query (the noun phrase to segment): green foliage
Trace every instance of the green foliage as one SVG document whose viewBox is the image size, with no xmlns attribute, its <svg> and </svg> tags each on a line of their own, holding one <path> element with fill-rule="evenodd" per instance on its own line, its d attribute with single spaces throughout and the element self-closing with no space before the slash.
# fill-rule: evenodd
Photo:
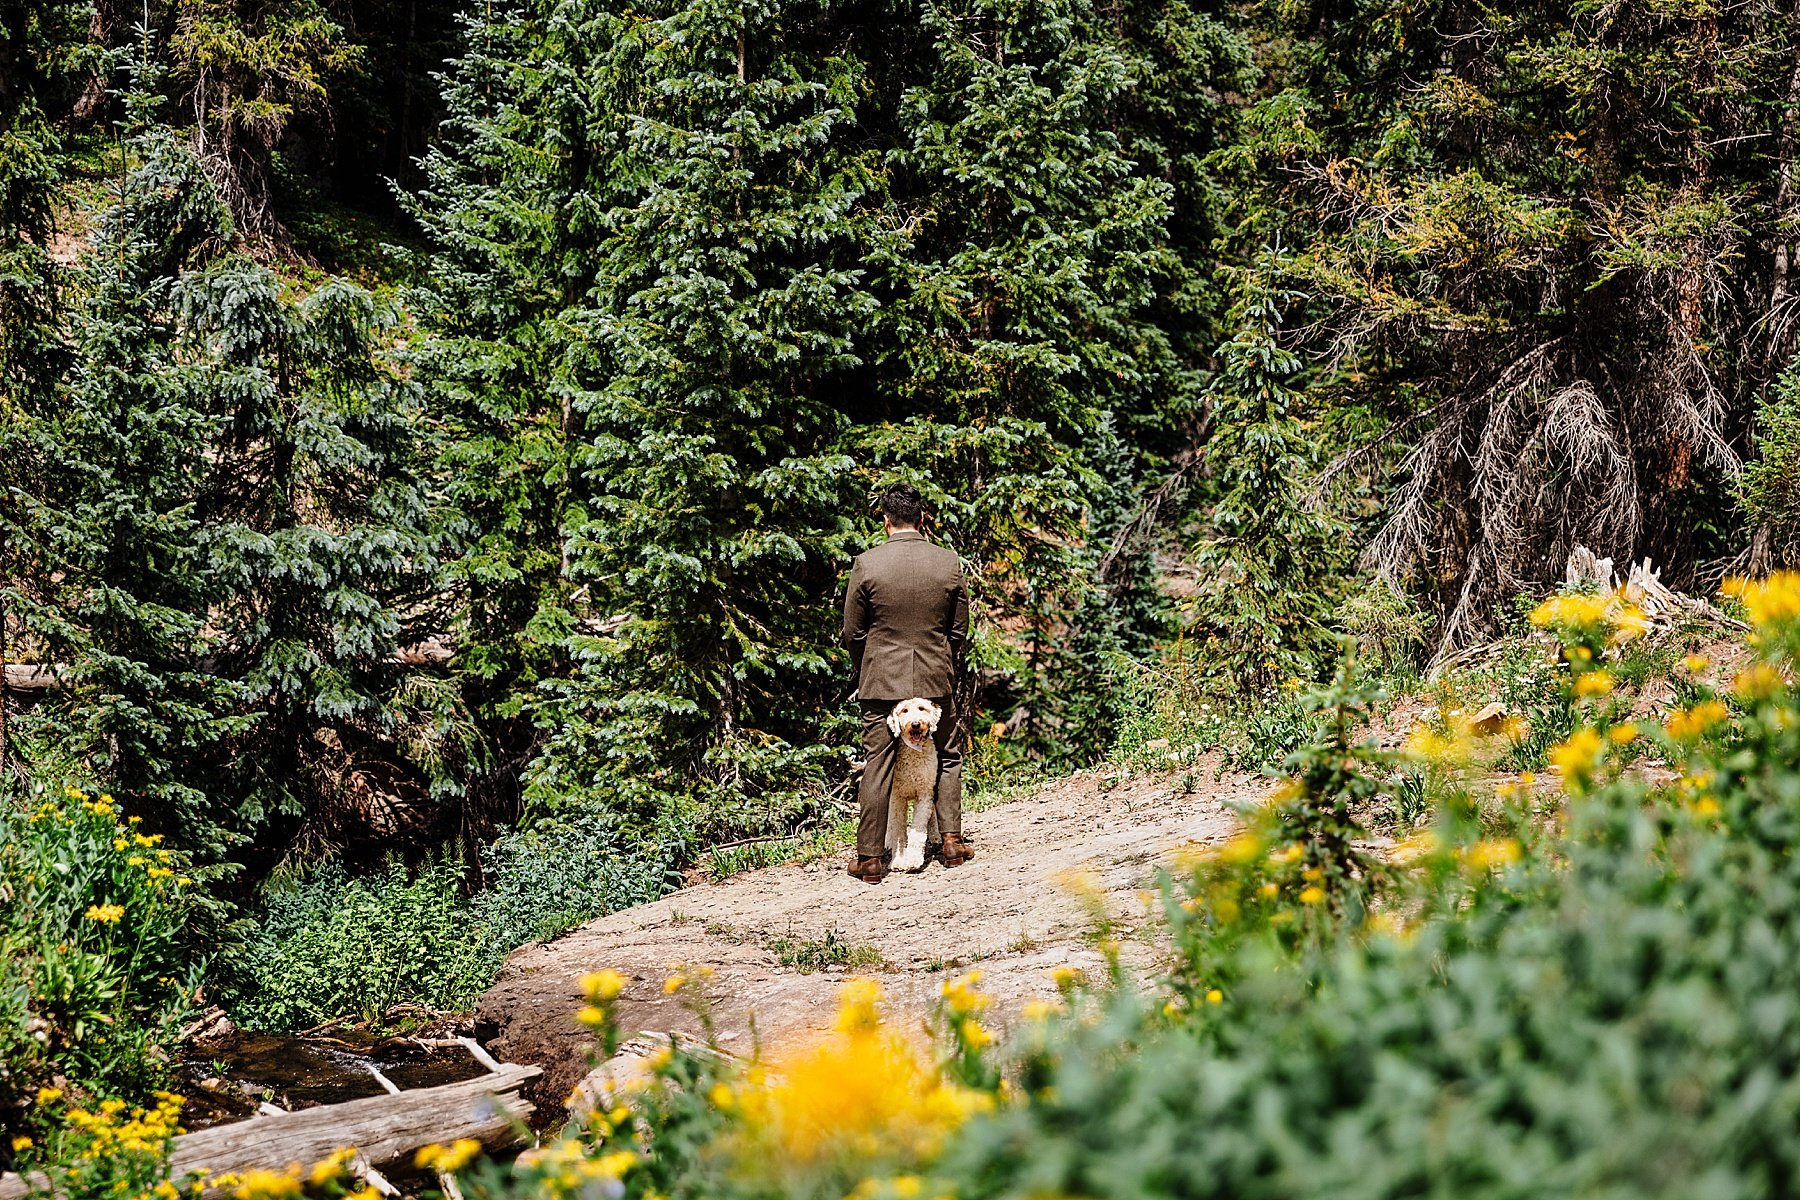
<svg viewBox="0 0 1800 1200">
<path fill-rule="evenodd" d="M 797 939 L 783 936 L 771 939 L 766 945 L 781 965 L 796 969 L 802 973 L 813 973 L 833 966 L 858 971 L 877 970 L 886 964 L 879 948 L 848 943 L 836 929 L 828 929 L 822 939 Z"/>
<path fill-rule="evenodd" d="M 1381 416 L 1370 451 L 1399 433 L 1411 446 L 1390 487 L 1369 561 L 1394 583 L 1425 593 L 1451 646 L 1493 635 L 1504 600 L 1552 574 L 1575 543 L 1622 562 L 1649 554 L 1679 585 L 1721 549 L 1716 513 L 1745 450 L 1738 437 L 1758 392 L 1785 360 L 1784 335 L 1767 337 L 1764 288 L 1736 284 L 1740 254 L 1785 256 L 1770 234 L 1785 202 L 1759 146 L 1793 138 L 1790 89 L 1792 14 L 1766 5 L 1720 10 L 1644 2 L 1606 9 L 1535 3 L 1505 9 L 1474 3 L 1389 12 L 1300 3 L 1268 11 L 1267 75 L 1238 140 L 1213 160 L 1231 179 L 1240 260 L 1279 236 L 1289 250 L 1283 286 L 1305 294 L 1311 340 L 1335 369 L 1320 391 Z"/>
<path fill-rule="evenodd" d="M 395 1005 L 413 1004 L 448 1010 L 465 1010 L 490 984 L 506 953 L 529 941 L 552 938 L 595 916 L 653 899 L 668 887 L 669 861 L 665 853 L 624 840 L 611 816 L 571 807 L 556 817 L 502 837 L 482 850 L 485 886 L 471 898 L 465 893 L 463 868 L 446 858 L 411 869 L 396 861 L 372 875 L 350 876 L 341 865 L 329 864 L 302 878 L 272 882 L 265 891 L 265 914 L 236 967 L 241 984 L 232 1012 L 242 1024 L 278 1030 L 300 1029 L 349 1014 L 373 1021 Z"/>
<path fill-rule="evenodd" d="M 1324 894 L 1345 804 L 1368 797 L 1376 757 L 1349 746 L 1348 732 L 1370 695 L 1344 677 L 1310 704 L 1331 716 L 1320 739 L 1297 755 L 1285 815 L 1183 865 L 1165 883 L 1173 966 L 1153 987 L 1088 988 L 1077 972 L 1058 975 L 1061 1003 L 1029 1013 L 1001 1060 L 990 1054 L 974 975 L 944 985 L 938 1078 L 967 1090 L 947 1096 L 882 1037 L 872 980 L 846 986 L 834 1035 L 743 1070 L 711 1051 L 677 1048 L 651 1062 L 648 1085 L 515 1166 L 484 1168 L 471 1177 L 480 1196 L 567 1195 L 589 1179 L 624 1197 L 840 1196 L 849 1188 L 844 1151 L 864 1177 L 850 1194 L 875 1200 L 937 1194 L 984 1197 L 1317 1195 L 1349 1188 L 1371 1196 L 1622 1193 L 1685 1196 L 1699 1178 L 1720 1195 L 1752 1197 L 1778 1189 L 1798 1158 L 1790 1137 L 1799 1100 L 1777 1082 L 1800 1063 L 1800 1026 L 1786 1018 L 1800 957 L 1792 911 L 1800 899 L 1800 699 L 1788 674 L 1800 659 L 1800 573 L 1744 589 L 1760 659 L 1733 682 L 1735 716 L 1711 693 L 1652 733 L 1602 720 L 1557 748 L 1564 795 L 1555 815 L 1504 799 L 1500 836 L 1446 809 L 1431 832 L 1400 844 L 1386 870 L 1334 879 L 1375 902 L 1334 907 Z M 621 976 L 594 974 L 582 1018 L 614 1045 Z M 1632 743 L 1647 736 L 1680 776 L 1661 784 L 1628 767 Z"/>
<path fill-rule="evenodd" d="M 38 787 L 0 803 L 0 1120 L 15 1128 L 27 1098 L 56 1077 L 89 1094 L 149 1101 L 151 1091 L 165 1081 L 180 1021 L 190 1011 L 204 956 L 217 949 L 218 913 L 195 882 L 189 857 L 121 817 L 109 794 Z"/>
<path fill-rule="evenodd" d="M 409 1003 L 454 1010 L 467 1008 L 490 982 L 497 963 L 479 930 L 473 928 L 461 889 L 461 869 L 451 862 L 429 863 L 415 872 L 396 862 L 374 876 L 350 878 L 340 866 L 327 865 L 301 881 L 271 883 L 266 899 L 266 914 L 244 952 L 240 967 L 256 987 L 232 1006 L 237 1019 L 248 1026 L 281 1030 L 303 1029 L 346 1014 L 374 1021 L 396 1004 Z"/>
<path fill-rule="evenodd" d="M 327 6 L 308 0 L 280 3 L 234 0 L 175 0 L 169 51 L 174 77 L 184 85 L 194 114 L 194 147 L 234 217 L 239 233 L 263 242 L 283 232 L 273 209 L 271 151 L 297 116 L 330 112 L 329 85 L 353 69 L 362 52 Z"/>
<path fill-rule="evenodd" d="M 1790 362 L 1757 410 L 1757 457 L 1746 465 L 1741 484 L 1741 504 L 1757 526 L 1758 548 L 1770 564 L 1781 565 L 1800 563 L 1800 364 Z"/>
<path fill-rule="evenodd" d="M 25 569 L 9 577 L 4 595 L 32 656 L 62 665 L 62 684 L 21 723 L 47 741 L 52 758 L 86 761 L 131 808 L 210 856 L 258 829 L 275 812 L 331 825 L 320 779 L 307 769 L 322 731 L 359 724 L 367 738 L 391 733 L 394 649 L 434 579 L 435 549 L 419 473 L 422 431 L 413 388 L 388 351 L 398 314 L 361 289 L 333 282 L 296 301 L 269 270 L 218 251 L 226 219 L 195 158 L 152 118 L 144 67 L 132 96 L 135 167 L 119 180 L 82 267 L 82 302 L 72 318 L 71 361 L 47 405 L 9 431 L 29 474 L 11 550 Z"/>
<path fill-rule="evenodd" d="M 1335 615 L 1347 548 L 1342 525 L 1303 495 L 1319 448 L 1304 432 L 1298 407 L 1302 400 L 1292 382 L 1301 360 L 1280 342 L 1281 306 L 1295 299 L 1274 289 L 1269 273 L 1243 272 L 1232 316 L 1240 331 L 1220 349 L 1221 369 L 1212 391 L 1217 430 L 1208 446 L 1212 501 L 1206 523 L 1207 537 L 1193 557 L 1199 587 L 1188 608 L 1189 636 L 1206 641 L 1207 657 L 1245 693 L 1254 693 L 1290 676 L 1315 677 L 1329 661 L 1336 643 L 1329 626 Z"/>
<path fill-rule="evenodd" d="M 615 819 L 604 812 L 569 806 L 559 813 L 499 838 L 482 850 L 484 886 L 472 899 L 472 911 L 494 953 L 501 956 L 528 942 L 553 938 L 598 915 L 650 901 L 678 884 L 670 849 L 623 836 Z"/>
</svg>

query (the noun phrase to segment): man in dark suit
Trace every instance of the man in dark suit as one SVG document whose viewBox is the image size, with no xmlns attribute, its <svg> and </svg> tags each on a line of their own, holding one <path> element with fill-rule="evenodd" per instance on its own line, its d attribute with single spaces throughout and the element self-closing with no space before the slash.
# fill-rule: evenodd
<svg viewBox="0 0 1800 1200">
<path fill-rule="evenodd" d="M 897 744 L 886 720 L 896 702 L 918 696 L 932 701 L 943 710 L 935 737 L 939 769 L 934 805 L 945 867 L 959 867 L 973 855 L 961 832 L 962 725 L 954 710 L 954 681 L 964 665 L 968 636 L 968 605 L 959 561 L 955 552 L 928 542 L 921 531 L 923 513 L 919 492 L 908 483 L 889 487 L 880 500 L 887 540 L 859 556 L 853 564 L 844 609 L 843 642 L 852 655 L 853 674 L 860 699 L 865 765 L 859 792 L 860 815 L 856 849 L 848 873 L 869 883 L 879 883 L 886 872 L 883 843 Z"/>
</svg>

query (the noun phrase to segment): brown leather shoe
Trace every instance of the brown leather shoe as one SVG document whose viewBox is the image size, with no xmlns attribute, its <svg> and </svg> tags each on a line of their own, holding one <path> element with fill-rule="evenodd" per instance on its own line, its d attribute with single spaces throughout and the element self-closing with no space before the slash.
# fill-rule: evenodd
<svg viewBox="0 0 1800 1200">
<path fill-rule="evenodd" d="M 846 873 L 869 884 L 880 884 L 886 873 L 886 869 L 880 857 L 851 857 Z"/>
<path fill-rule="evenodd" d="M 960 834 L 946 834 L 943 841 L 941 857 L 946 868 L 958 867 L 974 858 L 974 850 Z"/>
</svg>

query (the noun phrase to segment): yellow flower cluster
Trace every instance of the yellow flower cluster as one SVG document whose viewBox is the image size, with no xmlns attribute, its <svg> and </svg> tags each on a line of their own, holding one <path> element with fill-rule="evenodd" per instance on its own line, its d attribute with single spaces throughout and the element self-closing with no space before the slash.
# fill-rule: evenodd
<svg viewBox="0 0 1800 1200">
<path fill-rule="evenodd" d="M 855 980 L 842 988 L 835 1034 L 772 1058 L 766 1066 L 751 1069 L 735 1102 L 744 1119 L 742 1134 L 775 1153 L 764 1160 L 804 1165 L 876 1154 L 930 1155 L 945 1135 L 975 1113 L 992 1107 L 992 1096 L 947 1082 L 906 1043 L 886 1030 L 879 1021 L 880 988 L 870 980 Z M 957 998 L 948 1002 L 982 1007 L 972 981 L 956 991 Z"/>
<path fill-rule="evenodd" d="M 106 1100 L 91 1112 L 83 1108 L 72 1108 L 64 1115 L 68 1126 L 79 1133 L 82 1147 L 77 1157 L 90 1160 L 107 1158 L 118 1154 L 161 1155 L 168 1142 L 179 1132 L 178 1117 L 184 1101 L 180 1096 L 160 1091 L 155 1093 L 156 1103 L 153 1107 L 129 1109 L 121 1100 Z M 39 1092 L 39 1104 L 46 1103 L 44 1096 L 49 1092 L 53 1099 L 61 1093 L 45 1088 Z"/>
<path fill-rule="evenodd" d="M 1691 708 L 1678 710 L 1670 714 L 1665 727 L 1670 736 L 1683 740 L 1690 740 L 1703 734 L 1712 727 L 1729 719 L 1729 711 L 1723 703 L 1715 699 L 1708 699 L 1695 704 Z"/>
<path fill-rule="evenodd" d="M 475 1139 L 461 1138 L 447 1146 L 436 1144 L 424 1146 L 416 1152 L 414 1158 L 415 1166 L 423 1170 L 433 1170 L 446 1174 L 452 1174 L 466 1168 L 482 1151 L 482 1144 Z"/>
<path fill-rule="evenodd" d="M 628 1150 L 619 1150 L 597 1155 L 590 1154 L 586 1145 L 578 1139 L 564 1138 L 539 1149 L 525 1151 L 518 1159 L 519 1165 L 536 1173 L 534 1183 L 547 1195 L 555 1198 L 618 1195 L 623 1189 L 619 1186 L 625 1175 L 644 1161 L 638 1153 Z"/>
<path fill-rule="evenodd" d="M 1786 681 L 1781 672 L 1768 663 L 1756 663 L 1739 673 L 1733 680 L 1733 691 L 1743 699 L 1755 701 L 1771 699 L 1786 687 Z"/>
<path fill-rule="evenodd" d="M 1515 838 L 1480 840 L 1462 850 L 1461 857 L 1464 864 L 1472 870 L 1484 871 L 1517 863 L 1522 856 L 1522 847 Z"/>
<path fill-rule="evenodd" d="M 1618 590 L 1603 596 L 1577 593 L 1552 596 L 1537 607 L 1530 616 L 1531 623 L 1540 628 L 1553 629 L 1570 640 L 1586 637 L 1603 637 L 1614 644 L 1641 637 L 1648 629 L 1648 622 L 1643 613 Z"/>
<path fill-rule="evenodd" d="M 584 975 L 580 983 L 587 1004 L 575 1014 L 577 1021 L 591 1028 L 599 1028 L 607 1024 L 610 1018 L 610 1009 L 623 992 L 628 980 L 623 974 L 611 968 L 607 968 Z"/>
<path fill-rule="evenodd" d="M 1551 749 L 1549 756 L 1552 762 L 1561 772 L 1565 790 L 1584 786 L 1591 781 L 1604 755 L 1605 743 L 1600 734 L 1591 728 L 1583 727 L 1575 731 L 1566 741 Z"/>
<path fill-rule="evenodd" d="M 1723 594 L 1736 597 L 1742 601 L 1753 625 L 1764 632 L 1800 624 L 1800 571 L 1777 571 L 1760 581 L 1737 578 L 1728 579 L 1721 590 Z"/>
<path fill-rule="evenodd" d="M 1609 694 L 1614 688 L 1615 682 L 1611 674 L 1604 669 L 1596 669 L 1584 673 L 1575 680 L 1573 691 L 1577 697 L 1597 696 Z"/>
<path fill-rule="evenodd" d="M 125 911 L 122 906 L 114 904 L 90 906 L 84 913 L 84 919 L 104 924 L 117 924 L 122 918 Z"/>
</svg>

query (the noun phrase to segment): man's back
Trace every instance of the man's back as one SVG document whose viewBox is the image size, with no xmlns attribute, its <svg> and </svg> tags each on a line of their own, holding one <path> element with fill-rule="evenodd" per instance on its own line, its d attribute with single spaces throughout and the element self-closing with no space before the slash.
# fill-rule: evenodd
<svg viewBox="0 0 1800 1200">
<path fill-rule="evenodd" d="M 917 531 L 897 530 L 888 540 L 859 556 L 853 566 L 845 604 L 843 640 L 852 653 L 859 694 L 868 701 L 950 696 L 957 663 L 965 648 L 968 629 L 968 612 L 960 565 L 954 551 L 930 543 Z"/>
</svg>

